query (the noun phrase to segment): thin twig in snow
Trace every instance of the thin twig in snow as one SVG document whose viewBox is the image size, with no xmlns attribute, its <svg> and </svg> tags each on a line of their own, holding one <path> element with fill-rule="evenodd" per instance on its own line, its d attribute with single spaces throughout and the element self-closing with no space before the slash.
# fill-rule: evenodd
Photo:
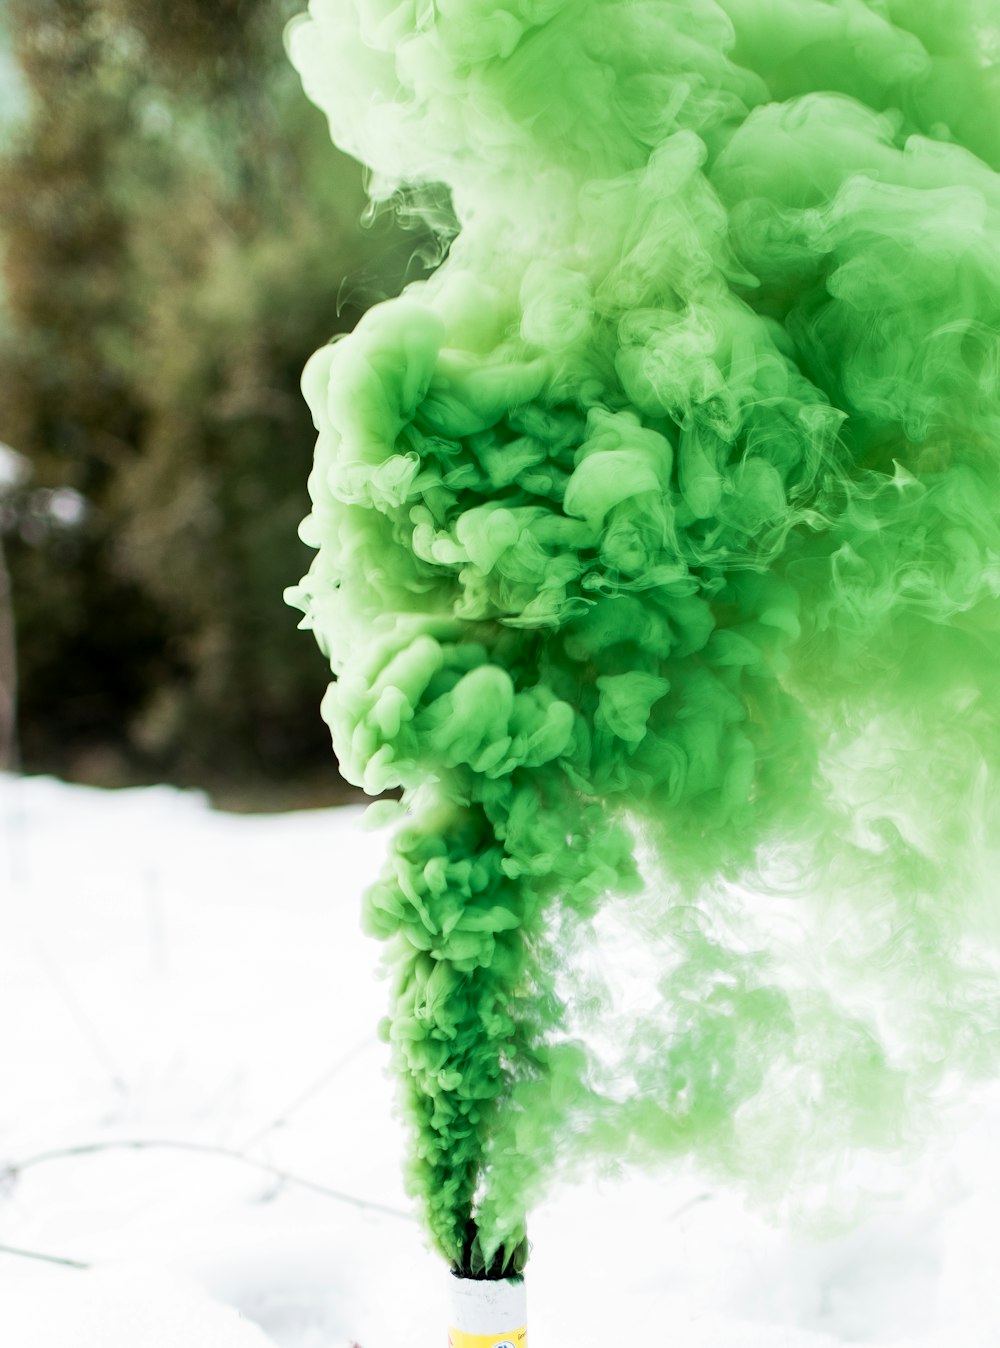
<svg viewBox="0 0 1000 1348">
<path fill-rule="evenodd" d="M 224 1158 L 235 1161 L 286 1184 L 325 1196 L 360 1209 L 411 1222 L 416 1220 L 412 1214 L 396 1208 L 360 1198 L 247 1156 L 239 1151 L 219 1145 L 180 1140 L 160 1139 L 117 1139 L 49 1150 L 7 1165 L 0 1172 L 0 1185 L 13 1185 L 27 1170 L 56 1161 L 117 1151 L 169 1150 Z"/>
<path fill-rule="evenodd" d="M 107 1074 L 116 1092 L 120 1095 L 128 1095 L 129 1085 L 119 1070 L 111 1050 L 63 972 L 36 940 L 34 944 L 35 956 L 57 994 L 70 1014 L 81 1035 L 89 1045 L 96 1059 Z"/>
<path fill-rule="evenodd" d="M 364 1051 L 377 1042 L 376 1035 L 369 1034 L 345 1054 L 338 1059 L 318 1078 L 305 1088 L 271 1120 L 256 1131 L 243 1145 L 246 1149 L 253 1146 L 274 1130 L 284 1125 L 295 1112 L 328 1085 L 335 1077 Z"/>
<path fill-rule="evenodd" d="M 90 1264 L 78 1260 L 0 1244 L 0 1254 L 14 1256 L 80 1270 L 87 1270 L 91 1268 Z"/>
<path fill-rule="evenodd" d="M 669 1215 L 668 1220 L 672 1221 L 676 1220 L 684 1214 L 705 1202 L 710 1201 L 716 1196 L 710 1192 L 704 1192 L 684 1202 Z"/>
<path fill-rule="evenodd" d="M 150 864 L 144 870 L 147 925 L 150 969 L 158 976 L 166 975 L 168 968 L 167 949 L 161 877 L 159 869 Z"/>
</svg>

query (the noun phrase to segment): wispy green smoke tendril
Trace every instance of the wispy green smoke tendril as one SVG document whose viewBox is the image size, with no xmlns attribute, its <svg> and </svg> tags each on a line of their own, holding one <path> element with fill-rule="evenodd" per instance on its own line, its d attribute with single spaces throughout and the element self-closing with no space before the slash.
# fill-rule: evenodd
<svg viewBox="0 0 1000 1348">
<path fill-rule="evenodd" d="M 458 232 L 439 271 L 368 314 L 351 337 L 316 354 L 304 376 L 319 435 L 305 538 L 319 551 L 293 596 L 337 674 L 324 708 L 345 773 L 372 793 L 403 786 L 410 812 L 365 909 L 368 928 L 388 942 L 394 980 L 389 1026 L 414 1136 L 409 1178 L 440 1250 L 469 1272 L 518 1266 L 527 1206 L 556 1162 L 594 1151 L 642 1159 L 693 1154 L 737 1177 L 770 1176 L 776 1194 L 805 1156 L 899 1141 L 902 1126 L 956 1074 L 988 1070 L 999 1038 L 993 861 L 1000 751 L 1000 2 L 992 0 L 316 0 L 290 35 L 291 55 L 339 144 L 369 166 L 376 198 L 404 188 L 438 220 L 446 187 Z M 663 982 L 613 1062 L 574 1043 L 562 963 L 610 894 L 638 891 L 637 838 L 654 875 L 639 903 Z"/>
</svg>

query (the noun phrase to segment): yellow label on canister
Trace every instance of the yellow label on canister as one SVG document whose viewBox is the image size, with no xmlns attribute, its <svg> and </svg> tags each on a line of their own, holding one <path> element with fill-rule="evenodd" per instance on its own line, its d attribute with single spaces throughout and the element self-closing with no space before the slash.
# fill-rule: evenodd
<svg viewBox="0 0 1000 1348">
<path fill-rule="evenodd" d="M 449 1329 L 449 1348 L 527 1348 L 527 1329 L 524 1327 L 513 1332 L 487 1335 L 467 1333 L 456 1329 Z"/>
</svg>

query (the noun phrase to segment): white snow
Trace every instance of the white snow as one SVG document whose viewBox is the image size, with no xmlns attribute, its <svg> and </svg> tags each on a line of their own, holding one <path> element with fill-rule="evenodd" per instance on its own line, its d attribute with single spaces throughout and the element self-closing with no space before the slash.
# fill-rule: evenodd
<svg viewBox="0 0 1000 1348">
<path fill-rule="evenodd" d="M 268 1348 L 271 1342 L 262 1331 L 231 1308 L 212 1300 L 188 1280 L 140 1266 L 124 1265 L 118 1268 L 80 1273 L 68 1289 L 64 1277 L 27 1278 L 4 1287 L 2 1316 L 5 1342 L 49 1348 L 102 1348 L 118 1344 L 142 1345 L 149 1348 Z"/>
<path fill-rule="evenodd" d="M 123 1147 L 62 1156 L 29 1167 L 0 1186 L 0 1244 L 83 1262 L 86 1271 L 0 1253 L 0 1346 L 7 1348 L 409 1348 L 444 1344 L 448 1276 L 412 1219 L 399 1174 L 406 1138 L 392 1114 L 392 1086 L 375 1028 L 386 1007 L 377 946 L 358 932 L 359 893 L 379 865 L 385 836 L 361 830 L 357 808 L 254 817 L 217 814 L 197 795 L 161 788 L 108 794 L 37 778 L 0 778 L 0 1170 L 45 1152 L 139 1140 L 184 1143 L 189 1149 Z M 995 1348 L 1000 1341 L 1000 1281 L 994 1271 L 1000 1168 L 994 1143 L 1000 1107 L 994 1094 L 954 1142 L 900 1175 L 898 1201 L 885 1203 L 859 1227 L 825 1243 L 771 1228 L 729 1195 L 683 1179 L 629 1175 L 558 1191 L 533 1216 L 528 1320 L 535 1348 L 596 1348 L 603 1344 L 667 1344 L 683 1348 L 946 1348 Z M 276 1170 L 402 1214 L 363 1207 L 276 1176 Z"/>
</svg>

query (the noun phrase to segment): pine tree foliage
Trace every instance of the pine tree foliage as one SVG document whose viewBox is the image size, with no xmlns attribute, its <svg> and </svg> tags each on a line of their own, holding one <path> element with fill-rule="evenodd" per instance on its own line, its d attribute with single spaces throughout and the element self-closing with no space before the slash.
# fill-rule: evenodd
<svg viewBox="0 0 1000 1348">
<path fill-rule="evenodd" d="M 8 519 L 7 549 L 18 627 L 21 750 L 27 767 L 86 775 L 167 775 L 212 786 L 247 778 L 289 778 L 330 767 L 329 748 L 316 711 L 327 671 L 282 604 L 282 591 L 300 572 L 304 553 L 296 538 L 314 437 L 297 385 L 310 351 L 357 318 L 359 304 L 397 285 L 413 241 L 361 232 L 361 174 L 331 150 L 323 120 L 306 103 L 282 49 L 285 0 L 188 0 L 165 7 L 150 0 L 12 0 L 8 25 L 31 95 L 31 111 L 0 160 L 0 195 L 6 294 L 0 329 L 0 438 L 30 458 L 35 501 L 54 491 L 75 493 L 81 507 L 75 520 L 46 520 L 44 509 Z"/>
</svg>

